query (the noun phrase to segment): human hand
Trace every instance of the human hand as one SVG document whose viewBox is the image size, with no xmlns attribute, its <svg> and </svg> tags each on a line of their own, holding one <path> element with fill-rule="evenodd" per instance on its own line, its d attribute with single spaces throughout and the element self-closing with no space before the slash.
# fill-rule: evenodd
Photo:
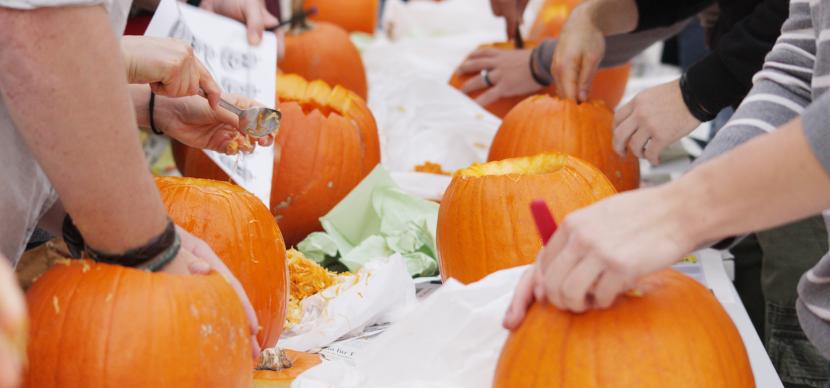
<svg viewBox="0 0 830 388">
<path fill-rule="evenodd" d="M 657 188 L 645 189 L 618 194 L 568 215 L 550 241 L 541 251 L 538 263 L 547 300 L 561 309 L 579 313 L 594 308 L 609 308 L 617 296 L 633 288 L 641 277 L 673 264 L 700 245 L 700 235 L 694 225 L 695 216 L 686 213 L 686 194 L 673 186 L 666 185 Z"/>
<path fill-rule="evenodd" d="M 464 84 L 461 90 L 465 93 L 487 88 L 487 90 L 475 99 L 478 104 L 485 106 L 504 97 L 519 96 L 527 95 L 541 90 L 543 86 L 537 83 L 531 74 L 530 65 L 531 49 L 516 50 L 506 50 L 494 48 L 479 48 L 469 55 L 467 59 L 459 66 L 458 71 L 461 74 L 479 73 L 483 70 L 488 70 L 492 86 L 488 86 L 481 76 L 473 77 Z"/>
<path fill-rule="evenodd" d="M 16 387 L 20 385 L 21 374 L 26 358 L 26 346 L 27 314 L 25 301 L 13 271 L 6 258 L 0 254 L 0 387 L 5 388 Z"/>
<path fill-rule="evenodd" d="M 133 84 L 149 84 L 153 92 L 159 95 L 171 97 L 177 97 L 198 95 L 200 87 L 205 93 L 211 106 L 216 109 L 221 90 L 209 72 L 194 54 L 192 47 L 183 41 L 171 38 L 161 38 L 141 36 L 123 36 L 121 40 L 122 53 L 127 67 L 129 82 Z"/>
<path fill-rule="evenodd" d="M 240 132 L 238 116 L 224 109 L 211 109 L 204 98 L 197 96 L 190 97 L 171 98 L 157 97 L 155 108 L 155 125 L 162 131 L 169 136 L 191 147 L 212 150 L 228 154 L 234 154 L 239 151 L 246 152 L 253 152 L 253 143 L 262 146 L 270 146 L 274 143 L 275 133 L 261 138 L 255 138 Z M 222 96 L 229 102 L 243 109 L 262 105 L 252 100 L 236 94 L 226 94 Z M 144 112 L 142 108 L 137 112 Z"/>
<path fill-rule="evenodd" d="M 613 147 L 619 155 L 624 156 L 626 147 L 639 158 L 646 158 L 654 165 L 659 164 L 659 155 L 664 148 L 686 135 L 701 123 L 692 116 L 683 100 L 679 86 L 679 82 L 676 80 L 644 90 L 619 109 L 615 115 Z"/>
<path fill-rule="evenodd" d="M 259 326 L 255 312 L 241 284 L 223 262 L 204 241 L 194 236 L 181 227 L 175 226 L 181 241 L 181 248 L 178 255 L 168 265 L 163 268 L 162 272 L 181 275 L 206 275 L 214 271 L 222 275 L 229 283 L 237 294 L 242 304 L 250 324 L 252 351 L 255 360 L 259 357 L 260 351 L 256 336 Z"/>
<path fill-rule="evenodd" d="M 554 54 L 551 68 L 558 95 L 563 98 L 584 102 L 589 98 L 591 83 L 605 54 L 605 40 L 603 32 L 588 16 L 588 12 L 578 7 L 574 11 L 563 26 Z"/>
<path fill-rule="evenodd" d="M 248 41 L 252 45 L 258 45 L 261 41 L 266 26 L 275 26 L 280 22 L 276 17 L 269 13 L 263 0 L 204 0 L 200 3 L 200 8 L 225 16 L 235 19 L 246 24 Z"/>
<path fill-rule="evenodd" d="M 504 17 L 506 22 L 506 32 L 509 40 L 513 40 L 518 27 L 523 22 L 523 14 L 530 0 L 490 0 L 492 12 L 496 16 Z"/>
<path fill-rule="evenodd" d="M 523 275 L 518 284 L 510 305 L 506 313 L 502 324 L 504 328 L 513 331 L 517 330 L 523 321 L 531 305 L 535 302 L 543 302 L 545 299 L 543 279 L 538 265 L 532 265 Z"/>
</svg>

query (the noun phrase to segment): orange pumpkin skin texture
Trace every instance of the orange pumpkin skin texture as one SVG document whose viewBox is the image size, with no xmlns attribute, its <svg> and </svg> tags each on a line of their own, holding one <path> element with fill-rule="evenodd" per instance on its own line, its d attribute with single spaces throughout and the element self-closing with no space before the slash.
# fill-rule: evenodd
<svg viewBox="0 0 830 388">
<path fill-rule="evenodd" d="M 365 102 L 354 93 L 340 86 L 331 87 L 321 80 L 308 82 L 300 76 L 280 74 L 278 78 L 279 87 L 278 92 L 279 106 L 283 115 L 280 129 L 275 140 L 275 155 L 270 208 L 279 225 L 286 243 L 290 246 L 297 244 L 310 233 L 321 229 L 319 218 L 327 213 L 365 177 L 380 161 L 380 149 L 376 122 Z M 184 160 L 183 175 L 227 181 L 229 179 L 202 151 L 190 148 Z"/>
<path fill-rule="evenodd" d="M 262 370 L 256 370 L 254 373 L 254 379 L 253 388 L 290 388 L 292 382 L 301 374 L 307 370 L 322 363 L 319 355 L 310 353 L 298 352 L 290 350 L 284 350 L 285 354 L 292 363 L 292 367 L 278 371 Z"/>
<path fill-rule="evenodd" d="M 364 66 L 358 50 L 352 42 L 345 30 L 332 24 L 324 22 L 318 22 L 306 29 L 302 28 L 298 29 L 293 28 L 285 34 L 285 56 L 278 64 L 279 69 L 287 73 L 296 73 L 309 80 L 315 80 L 320 79 L 332 85 L 340 85 L 354 92 L 366 101 L 368 90 Z M 278 83 L 278 90 L 282 87 Z"/>
<path fill-rule="evenodd" d="M 605 101 L 608 106 L 616 106 L 622 98 L 624 93 L 630 71 L 630 65 L 626 65 L 599 70 L 593 82 L 589 98 Z M 505 97 L 485 106 L 485 109 L 497 117 L 504 118 L 510 111 L 514 107 L 530 95 Z M 480 77 L 480 74 L 471 74 L 459 75 L 456 70 L 451 77 L 449 84 L 459 90 L 469 80 L 475 77 Z M 499 42 L 480 46 L 509 50 L 514 50 L 514 43 Z M 553 96 L 557 96 L 554 84 L 537 92 Z M 468 93 L 469 98 L 475 99 L 485 91 L 484 89 Z M 527 41 L 524 46 L 529 49 L 535 47 L 536 43 L 532 41 Z"/>
<path fill-rule="evenodd" d="M 379 4 L 379 0 L 305 0 L 306 7 L 316 6 L 318 10 L 317 14 L 311 16 L 311 20 L 329 22 L 339 26 L 349 32 L 362 32 L 370 34 L 374 34 L 378 22 Z"/>
<path fill-rule="evenodd" d="M 550 305 L 534 304 L 519 329 L 511 334 L 503 347 L 494 378 L 493 388 L 603 388 L 607 387 L 632 388 L 698 388 L 749 388 L 755 385 L 747 354 L 737 329 L 710 291 L 692 279 L 673 270 L 666 270 L 646 277 L 638 287 L 644 296 L 622 296 L 610 309 L 574 314 L 560 311 Z"/>
<path fill-rule="evenodd" d="M 558 37 L 560 32 L 572 10 L 582 1 L 580 0 L 546 0 L 540 9 L 531 27 L 528 38 L 539 41 L 549 38 L 554 38 Z"/>
<path fill-rule="evenodd" d="M 68 260 L 56 264 L 35 283 L 26 296 L 31 316 L 32 328 L 28 354 L 29 364 L 24 374 L 25 388 L 74 388 L 88 387 L 117 388 L 132 387 L 171 388 L 230 387 L 249 388 L 252 382 L 251 366 L 252 362 L 248 322 L 238 297 L 228 283 L 218 274 L 203 276 L 182 276 L 148 272 L 88 261 Z"/>
<path fill-rule="evenodd" d="M 263 348 L 275 345 L 281 333 L 284 322 L 287 300 L 287 274 L 285 246 L 279 229 L 268 209 L 253 195 L 233 184 L 203 179 L 168 177 L 158 177 L 156 182 L 170 217 L 175 223 L 206 242 L 223 261 L 243 286 L 256 313 L 261 329 L 257 337 L 259 343 Z"/>
<path fill-rule="evenodd" d="M 596 166 L 604 173 L 615 186 L 619 192 L 638 188 L 640 183 L 639 160 L 629 152 L 624 158 L 615 153 L 612 146 L 613 132 L 613 114 L 602 102 L 594 101 L 578 104 L 574 102 L 543 95 L 528 98 L 515 107 L 504 119 L 492 143 L 488 158 L 491 161 L 523 156 L 529 156 L 544 152 L 561 152 L 571 154 Z"/>
<path fill-rule="evenodd" d="M 492 272 L 533 262 L 542 245 L 528 205 L 535 199 L 544 199 L 552 211 L 557 222 L 561 222 L 568 213 L 616 193 L 613 186 L 602 173 L 592 166 L 574 157 L 563 154 L 543 154 L 527 158 L 520 158 L 478 165 L 456 172 L 443 198 L 439 211 L 437 230 L 437 241 L 441 274 L 444 280 L 451 277 L 467 284 L 479 280 Z"/>
</svg>

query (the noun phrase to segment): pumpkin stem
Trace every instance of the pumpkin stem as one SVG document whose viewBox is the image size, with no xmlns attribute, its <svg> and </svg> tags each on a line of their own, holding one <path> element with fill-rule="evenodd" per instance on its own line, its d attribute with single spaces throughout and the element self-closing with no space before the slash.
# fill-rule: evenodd
<svg viewBox="0 0 830 388">
<path fill-rule="evenodd" d="M 283 350 L 276 348 L 269 348 L 262 351 L 256 370 L 267 370 L 278 371 L 291 368 L 293 365 Z"/>
<path fill-rule="evenodd" d="M 292 17 L 290 31 L 293 32 L 302 32 L 307 30 L 311 28 L 306 18 L 304 6 L 304 0 L 292 0 Z"/>
</svg>

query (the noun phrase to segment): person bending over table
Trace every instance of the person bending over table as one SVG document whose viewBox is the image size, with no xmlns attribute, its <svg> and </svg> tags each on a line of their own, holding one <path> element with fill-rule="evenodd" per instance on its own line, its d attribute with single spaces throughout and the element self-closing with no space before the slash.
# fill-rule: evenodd
<svg viewBox="0 0 830 388">
<path fill-rule="evenodd" d="M 816 214 L 830 207 L 830 96 L 827 92 L 830 83 L 830 51 L 821 38 L 830 27 L 830 10 L 808 1 L 793 1 L 781 34 L 755 79 L 754 86 L 733 117 L 705 151 L 710 159 L 676 181 L 657 187 L 620 194 L 570 214 L 540 253 L 538 262 L 523 277 L 503 323 L 514 330 L 520 324 L 530 303 L 535 300 L 546 300 L 560 308 L 579 313 L 594 308 L 608 308 L 620 293 L 632 288 L 640 277 L 671 265 L 698 247 L 725 237 L 779 225 Z M 799 282 L 797 307 L 799 320 L 808 337 L 826 359 L 830 356 L 830 256 L 826 254 L 816 266 L 806 272 Z"/>
</svg>

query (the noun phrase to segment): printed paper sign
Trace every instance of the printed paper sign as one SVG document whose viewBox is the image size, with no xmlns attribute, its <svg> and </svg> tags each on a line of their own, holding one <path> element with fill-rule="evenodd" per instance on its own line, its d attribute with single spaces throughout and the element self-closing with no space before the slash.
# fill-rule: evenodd
<svg viewBox="0 0 830 388">
<path fill-rule="evenodd" d="M 171 37 L 181 39 L 191 43 L 195 53 L 208 69 L 225 92 L 237 93 L 256 100 L 269 107 L 275 107 L 275 71 L 277 52 L 277 44 L 275 34 L 266 31 L 259 47 L 248 46 L 245 26 L 237 21 L 173 0 L 162 0 L 157 9 L 145 35 L 157 37 Z M 255 152 L 241 157 L 225 155 L 214 151 L 203 151 L 238 184 L 258 197 L 268 206 L 270 195 L 274 152 L 272 147 L 257 147 Z"/>
</svg>

